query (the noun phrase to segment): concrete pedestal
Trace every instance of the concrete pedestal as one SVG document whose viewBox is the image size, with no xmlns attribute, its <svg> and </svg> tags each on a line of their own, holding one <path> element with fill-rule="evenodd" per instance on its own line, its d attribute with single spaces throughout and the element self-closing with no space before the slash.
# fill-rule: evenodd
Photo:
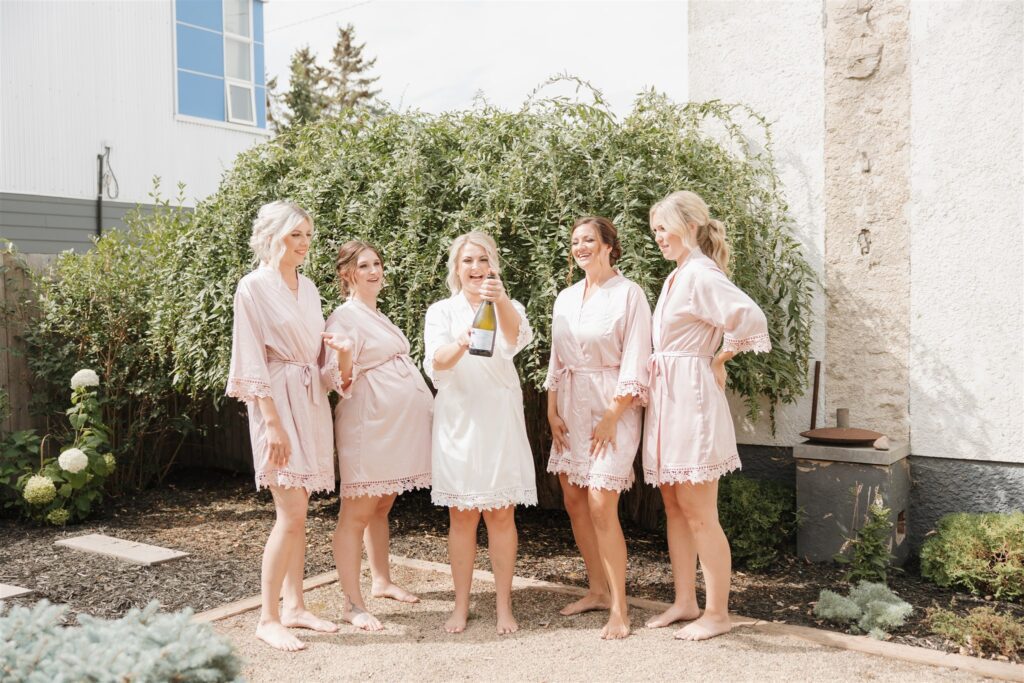
<svg viewBox="0 0 1024 683">
<path fill-rule="evenodd" d="M 910 547 L 907 538 L 908 510 L 911 485 L 908 442 L 894 442 L 889 451 L 879 451 L 869 447 L 830 446 L 807 443 L 795 445 L 797 506 L 802 518 L 797 534 L 797 555 L 812 561 L 831 561 L 841 550 L 847 538 L 854 538 L 867 519 L 869 507 L 877 500 L 889 510 L 893 528 L 891 546 L 895 565 L 901 565 L 908 558 Z"/>
</svg>

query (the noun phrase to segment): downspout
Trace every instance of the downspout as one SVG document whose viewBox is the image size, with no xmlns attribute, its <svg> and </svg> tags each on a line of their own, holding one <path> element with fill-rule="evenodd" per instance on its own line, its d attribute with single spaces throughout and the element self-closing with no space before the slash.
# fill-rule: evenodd
<svg viewBox="0 0 1024 683">
<path fill-rule="evenodd" d="M 97 185 L 96 208 L 96 217 L 95 232 L 97 237 L 102 237 L 103 201 L 103 174 L 104 154 L 97 154 Z"/>
</svg>

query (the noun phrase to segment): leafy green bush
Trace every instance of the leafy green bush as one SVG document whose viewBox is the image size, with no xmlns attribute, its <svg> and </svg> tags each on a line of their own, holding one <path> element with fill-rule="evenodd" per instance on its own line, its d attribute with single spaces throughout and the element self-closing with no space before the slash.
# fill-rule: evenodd
<svg viewBox="0 0 1024 683">
<path fill-rule="evenodd" d="M 5 613 L 0 602 L 0 671 L 4 680 L 46 683 L 54 681 L 90 681 L 100 683 L 131 681 L 215 682 L 240 680 L 241 663 L 233 652 L 231 644 L 208 625 L 192 622 L 190 609 L 171 614 L 159 613 L 159 604 L 153 601 L 143 610 L 134 608 L 118 620 L 105 620 L 79 615 L 79 626 L 65 628 L 61 624 L 66 607 L 53 605 L 44 599 L 31 608 L 15 606 Z"/>
<path fill-rule="evenodd" d="M 857 622 L 850 627 L 856 632 L 863 632 L 877 639 L 884 639 L 886 634 L 903 625 L 913 609 L 910 604 L 902 600 L 884 584 L 861 581 L 850 592 L 849 596 L 845 597 L 827 589 L 821 591 L 814 612 L 816 616 L 840 624 Z"/>
<path fill-rule="evenodd" d="M 162 265 L 170 258 L 175 239 L 191 221 L 190 213 L 174 207 L 154 194 L 156 209 L 148 215 L 135 212 L 126 216 L 127 230 L 107 232 L 87 254 L 62 253 L 50 273 L 38 280 L 38 313 L 27 334 L 29 366 L 40 385 L 35 412 L 60 416 L 68 380 L 79 367 L 94 367 L 104 379 L 104 399 L 101 405 L 103 423 L 109 426 L 108 439 L 119 466 L 110 481 L 114 490 L 139 488 L 163 476 L 192 425 L 191 418 L 199 408 L 181 400 L 172 383 L 173 362 L 169 350 L 171 340 L 152 336 L 154 321 L 164 313 L 152 304 L 163 287 L 173 287 L 173 279 Z M 63 422 L 50 420 L 57 429 Z"/>
<path fill-rule="evenodd" d="M 978 655 L 995 654 L 1020 660 L 1024 657 L 1024 622 L 1009 615 L 999 614 L 992 605 L 973 608 L 966 616 L 961 616 L 952 611 L 940 608 L 932 608 L 927 611 L 926 622 L 933 633 L 940 635 Z"/>
<path fill-rule="evenodd" d="M 737 474 L 721 478 L 719 485 L 719 518 L 730 544 L 734 564 L 756 570 L 767 568 L 776 559 L 781 549 L 791 542 L 796 529 L 795 495 L 793 490 L 779 483 L 754 480 Z"/>
<path fill-rule="evenodd" d="M 943 587 L 952 586 L 965 589 L 975 594 L 990 594 L 999 599 L 1020 601 L 1024 594 L 1024 511 L 1009 513 L 954 513 L 940 518 L 936 533 L 925 542 L 921 550 L 921 572 L 924 577 Z"/>
<path fill-rule="evenodd" d="M 631 114 L 618 120 L 595 91 L 593 104 L 565 98 L 531 98 L 520 110 L 508 113 L 482 103 L 471 110 L 435 115 L 416 112 L 373 114 L 363 111 L 298 127 L 238 156 L 218 191 L 189 214 L 162 204 L 152 216 L 132 218 L 128 231 L 108 233 L 87 255 L 64 255 L 57 261 L 55 277 L 43 284 L 43 315 L 31 334 L 32 370 L 52 387 L 61 384 L 71 368 L 89 365 L 101 370 L 110 389 L 104 409 L 119 467 L 115 483 L 139 487 L 160 478 L 202 407 L 222 400 L 230 353 L 233 294 L 238 281 L 253 265 L 248 243 L 253 217 L 263 203 L 286 197 L 298 202 L 313 214 L 318 231 L 304 271 L 323 293 L 325 313 L 339 304 L 333 264 L 337 245 L 356 237 L 378 244 L 384 257 L 388 284 L 381 294 L 381 307 L 410 338 L 415 356 L 422 356 L 422 320 L 429 303 L 449 295 L 444 284 L 447 247 L 454 236 L 471 229 L 486 230 L 498 240 L 509 291 L 525 305 L 538 340 L 517 358 L 523 376 L 528 424 L 545 424 L 541 385 L 546 372 L 551 309 L 558 290 L 569 283 L 567 229 L 580 214 L 605 214 L 617 223 L 623 246 L 620 269 L 644 288 L 652 301 L 671 266 L 652 245 L 648 224 L 648 208 L 671 190 L 688 188 L 699 192 L 727 227 L 734 257 L 732 278 L 766 310 L 774 348 L 770 354 L 744 354 L 730 366 L 730 387 L 744 397 L 753 418 L 766 398 L 773 421 L 776 405 L 796 400 L 805 387 L 815 276 L 794 233 L 773 165 L 768 124 L 747 108 L 715 102 L 679 105 L 651 91 L 639 97 Z M 544 452 L 540 429 L 530 431 L 536 453 Z"/>
<path fill-rule="evenodd" d="M 92 370 L 81 370 L 72 381 L 71 407 L 65 412 L 71 427 L 71 444 L 55 458 L 47 458 L 41 440 L 33 430 L 16 432 L 6 437 L 0 445 L 0 485 L 5 507 L 16 507 L 29 518 L 59 526 L 86 518 L 103 496 L 104 482 L 116 468 L 116 460 L 109 451 L 108 432 L 102 421 L 100 404 L 95 387 L 100 381 Z"/>
<path fill-rule="evenodd" d="M 866 521 L 853 538 L 847 538 L 840 553 L 835 556 L 836 561 L 851 566 L 843 579 L 848 582 L 862 581 L 886 583 L 892 557 L 891 546 L 893 525 L 890 519 L 891 511 L 876 501 L 869 509 Z"/>
</svg>

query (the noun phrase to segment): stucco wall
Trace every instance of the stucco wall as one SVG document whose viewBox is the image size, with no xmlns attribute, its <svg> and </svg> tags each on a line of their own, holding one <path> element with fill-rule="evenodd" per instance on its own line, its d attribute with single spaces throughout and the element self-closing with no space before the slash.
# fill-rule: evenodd
<svg viewBox="0 0 1024 683">
<path fill-rule="evenodd" d="M 910 380 L 913 451 L 915 455 L 1024 463 L 1024 198 L 1024 3 L 1019 0 L 913 1 L 910 14 L 912 100 L 911 119 L 912 246 Z"/>
<path fill-rule="evenodd" d="M 824 94 L 823 67 L 823 14 L 821 4 L 802 0 L 772 0 L 739 4 L 714 0 L 689 0 L 689 97 L 695 101 L 714 99 L 746 103 L 770 120 L 777 165 L 799 236 L 810 264 L 819 273 L 823 271 L 824 234 L 823 179 Z M 745 444 L 790 445 L 800 440 L 799 432 L 808 429 L 811 409 L 811 390 L 795 404 L 779 409 L 777 433 L 773 437 L 766 418 L 752 425 L 744 417 L 746 410 L 741 400 L 731 399 L 738 440 Z M 815 322 L 811 351 L 813 358 L 824 359 L 824 298 L 815 300 Z"/>
</svg>

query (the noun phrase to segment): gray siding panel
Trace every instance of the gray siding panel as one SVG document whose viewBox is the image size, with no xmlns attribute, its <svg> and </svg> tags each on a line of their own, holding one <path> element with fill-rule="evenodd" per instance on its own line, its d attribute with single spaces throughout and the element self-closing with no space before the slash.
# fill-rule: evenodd
<svg viewBox="0 0 1024 683">
<path fill-rule="evenodd" d="M 71 249 L 82 252 L 90 249 L 95 231 L 96 200 L 19 194 L 0 192 L 0 237 L 11 240 L 22 253 L 52 254 Z M 124 216 L 137 208 L 134 203 L 103 201 L 103 231 L 125 227 Z M 144 213 L 151 211 L 152 205 L 139 205 Z"/>
</svg>

